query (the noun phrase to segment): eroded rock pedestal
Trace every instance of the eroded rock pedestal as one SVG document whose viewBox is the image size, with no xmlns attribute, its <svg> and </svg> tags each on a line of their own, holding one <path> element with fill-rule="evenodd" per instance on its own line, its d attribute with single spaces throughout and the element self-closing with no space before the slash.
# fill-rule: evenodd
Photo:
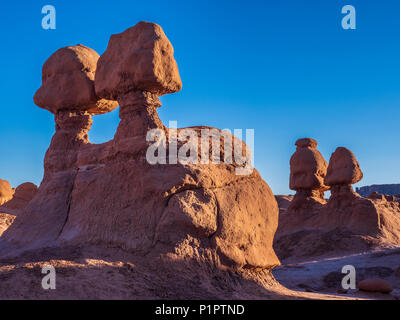
<svg viewBox="0 0 400 320">
<path fill-rule="evenodd" d="M 288 208 L 281 210 L 278 229 L 275 239 L 274 247 L 281 259 L 295 259 L 301 257 L 314 257 L 327 255 L 342 254 L 346 252 L 362 252 L 371 248 L 387 247 L 400 245 L 400 213 L 399 202 L 385 197 L 372 196 L 368 198 L 362 197 L 353 190 L 352 184 L 359 182 L 363 175 L 355 155 L 349 150 L 340 146 L 331 156 L 328 167 L 319 159 L 323 158 L 310 150 L 316 143 L 308 142 L 300 155 L 298 148 L 291 160 L 291 188 L 297 191 Z M 331 195 L 328 201 L 324 200 L 318 188 L 325 188 L 330 188 Z M 292 183 L 294 179 L 303 183 Z M 308 139 L 302 139 L 298 141 L 311 141 Z M 314 181 L 314 183 L 304 183 L 306 181 Z M 322 164 L 318 169 L 318 163 Z"/>
</svg>

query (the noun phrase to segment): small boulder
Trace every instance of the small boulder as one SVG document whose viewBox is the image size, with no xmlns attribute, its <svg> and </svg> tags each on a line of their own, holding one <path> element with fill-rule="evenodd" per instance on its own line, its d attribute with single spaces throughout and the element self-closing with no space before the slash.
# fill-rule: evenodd
<svg viewBox="0 0 400 320">
<path fill-rule="evenodd" d="M 383 279 L 377 278 L 369 278 L 371 279 L 366 279 L 358 283 L 357 286 L 359 290 L 371 292 L 389 293 L 393 291 L 393 286 L 387 281 Z"/>
</svg>

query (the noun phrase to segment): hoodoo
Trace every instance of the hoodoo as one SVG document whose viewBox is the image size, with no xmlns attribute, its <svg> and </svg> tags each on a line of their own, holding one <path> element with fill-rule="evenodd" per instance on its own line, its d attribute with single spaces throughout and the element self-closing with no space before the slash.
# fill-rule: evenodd
<svg viewBox="0 0 400 320">
<path fill-rule="evenodd" d="M 175 262 L 183 261 L 203 265 L 206 271 L 210 265 L 233 269 L 270 269 L 280 264 L 272 245 L 278 221 L 278 206 L 271 190 L 255 169 L 247 175 L 236 175 L 236 168 L 247 165 L 221 161 L 217 163 L 173 164 L 150 164 L 145 157 L 149 144 L 146 140 L 147 131 L 154 129 L 164 130 L 169 145 L 168 130 L 158 117 L 159 96 L 179 91 L 182 87 L 177 65 L 173 56 L 173 48 L 160 26 L 153 23 L 142 22 L 119 34 L 111 36 L 107 49 L 99 60 L 94 51 L 81 45 L 59 49 L 44 65 L 42 86 L 35 95 L 35 103 L 55 114 L 56 131 L 45 157 L 45 174 L 37 194 L 0 240 L 3 255 L 13 251 L 52 247 L 81 246 L 117 247 L 148 259 L 162 259 Z M 115 99 L 119 103 L 121 121 L 113 140 L 99 145 L 89 143 L 87 134 L 92 122 L 91 115 L 107 112 L 116 107 Z M 223 159 L 224 147 L 223 143 L 219 150 Z M 193 127 L 198 132 L 205 127 Z"/>
<path fill-rule="evenodd" d="M 317 141 L 310 139 L 301 139 L 296 142 L 297 149 L 290 162 L 291 171 L 290 180 L 290 188 L 296 190 L 295 198 L 286 197 L 282 205 L 278 229 L 275 239 L 275 248 L 281 258 L 304 256 L 329 255 L 342 251 L 360 252 L 371 247 L 398 245 L 400 241 L 400 229 L 399 202 L 393 198 L 375 195 L 368 198 L 362 197 L 353 190 L 352 184 L 359 182 L 363 176 L 360 166 L 354 154 L 349 149 L 342 147 L 337 148 L 330 158 L 329 166 L 316 149 Z M 329 188 L 332 194 L 327 202 L 323 197 L 323 191 Z"/>
<path fill-rule="evenodd" d="M 317 141 L 310 138 L 304 138 L 296 141 L 296 151 L 290 159 L 290 189 L 297 191 L 288 209 L 288 213 L 294 213 L 300 211 L 304 212 L 305 211 L 309 212 L 314 210 L 320 208 L 321 204 L 325 204 L 324 192 L 330 188 L 324 184 L 324 180 L 327 170 L 328 164 L 317 149 Z"/>
<path fill-rule="evenodd" d="M 348 197 L 353 198 L 359 196 L 353 192 L 352 184 L 359 182 L 363 178 L 363 174 L 360 168 L 360 166 L 354 154 L 349 149 L 342 147 L 338 147 L 331 157 L 329 163 L 327 174 L 325 178 L 325 184 L 331 187 L 332 198 L 330 199 L 334 200 L 338 197 L 342 197 L 347 195 Z"/>
</svg>

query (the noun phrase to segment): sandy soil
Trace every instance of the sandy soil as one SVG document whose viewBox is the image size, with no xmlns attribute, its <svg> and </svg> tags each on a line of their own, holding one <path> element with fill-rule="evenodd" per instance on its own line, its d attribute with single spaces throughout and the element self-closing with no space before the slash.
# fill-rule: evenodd
<svg viewBox="0 0 400 320">
<path fill-rule="evenodd" d="M 4 259 L 0 260 L 0 299 L 186 299 L 353 299 L 333 294 L 323 294 L 290 290 L 279 284 L 267 270 L 263 271 L 247 270 L 239 272 L 224 271 L 212 268 L 208 265 L 194 265 L 181 261 L 158 261 L 141 256 L 136 256 L 114 248 L 103 249 L 95 248 L 71 248 L 57 249 L 53 248 L 29 253 L 22 257 Z M 43 276 L 40 269 L 45 265 L 53 265 L 56 270 L 56 290 L 43 290 L 41 284 Z"/>
<path fill-rule="evenodd" d="M 246 270 L 235 272 L 218 269 L 207 263 L 162 259 L 155 257 L 135 255 L 117 248 L 81 247 L 53 248 L 32 251 L 18 257 L 4 257 L 0 259 L 0 299 L 325 299 L 399 299 L 400 277 L 400 248 L 312 261 L 291 261 L 271 271 L 267 270 Z M 346 294 L 339 294 L 337 290 L 343 276 L 340 272 L 342 265 L 353 264 L 359 273 L 359 280 L 366 276 L 378 276 L 388 280 L 397 288 L 391 295 L 366 294 L 351 291 Z M 44 275 L 41 268 L 46 265 L 53 265 L 56 271 L 56 290 L 44 290 L 41 285 Z M 0 234 L 13 222 L 14 216 L 2 213 L 0 217 Z"/>
<path fill-rule="evenodd" d="M 385 294 L 367 293 L 356 290 L 350 290 L 345 294 L 340 294 L 341 296 L 350 297 L 356 297 L 370 299 L 396 299 L 400 300 L 400 248 L 393 248 L 389 249 L 375 251 L 328 258 L 315 260 L 303 260 L 287 263 L 283 262 L 281 266 L 273 270 L 273 274 L 281 284 L 293 290 L 324 293 L 329 294 L 338 294 L 341 288 L 341 282 L 345 274 L 341 273 L 342 267 L 346 265 L 353 265 L 356 270 L 356 276 L 357 282 L 367 278 L 381 278 L 387 280 L 393 285 L 394 289 L 391 294 Z"/>
</svg>

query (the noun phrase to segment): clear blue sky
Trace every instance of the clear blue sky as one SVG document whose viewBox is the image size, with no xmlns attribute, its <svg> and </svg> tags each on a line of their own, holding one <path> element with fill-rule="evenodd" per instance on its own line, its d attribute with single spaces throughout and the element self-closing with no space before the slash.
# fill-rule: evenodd
<svg viewBox="0 0 400 320">
<path fill-rule="evenodd" d="M 319 149 L 328 161 L 336 146 L 346 146 L 356 154 L 366 177 L 358 185 L 378 183 L 400 183 L 400 130 L 400 1 L 376 0 L 315 0 L 245 1 L 239 0 L 131 1 L 68 1 L 50 0 L 44 1 L 9 1 L 1 5 L 0 18 L 1 38 L 0 65 L 2 73 L 0 80 L 1 103 L 0 136 L 2 143 L 0 162 L 0 177 L 10 181 L 14 187 L 28 180 L 39 185 L 43 174 L 43 158 L 54 131 L 54 121 L 50 113 L 35 106 L 31 97 L 40 85 L 42 64 L 57 48 L 81 43 L 94 49 L 100 54 L 105 51 L 110 34 L 120 32 L 142 20 L 159 23 L 173 44 L 183 83 L 183 91 L 162 98 L 163 106 L 159 111 L 162 120 L 167 124 L 169 120 L 177 120 L 179 126 L 206 125 L 222 128 L 255 128 L 255 166 L 276 193 L 288 193 L 289 161 L 297 138 L 312 137 L 319 141 Z M 91 142 L 103 142 L 111 139 L 118 124 L 118 110 L 104 116 L 95 117 L 90 136 Z M 341 25 L 341 7 L 347 4 L 354 5 L 357 11 L 357 30 L 342 30 Z M 57 11 L 57 30 L 43 30 L 41 26 L 41 7 L 46 4 L 54 5 Z"/>
</svg>

